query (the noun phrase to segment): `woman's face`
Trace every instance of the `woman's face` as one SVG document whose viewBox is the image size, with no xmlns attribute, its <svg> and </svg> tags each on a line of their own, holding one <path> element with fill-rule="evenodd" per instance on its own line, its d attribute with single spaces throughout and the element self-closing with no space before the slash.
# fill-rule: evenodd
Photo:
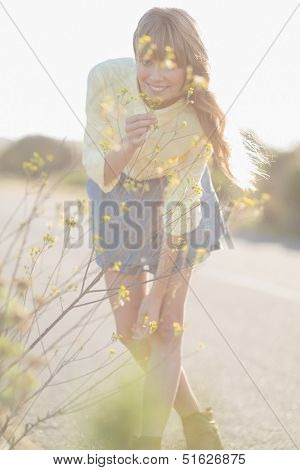
<svg viewBox="0 0 300 470">
<path fill-rule="evenodd" d="M 145 60 L 141 59 L 137 61 L 137 77 L 141 91 L 151 98 L 158 98 L 160 102 L 159 108 L 160 107 L 168 106 L 178 100 L 183 94 L 183 86 L 185 82 L 185 70 L 179 67 L 171 69 L 166 68 L 163 62 L 151 59 L 147 59 Z"/>
</svg>

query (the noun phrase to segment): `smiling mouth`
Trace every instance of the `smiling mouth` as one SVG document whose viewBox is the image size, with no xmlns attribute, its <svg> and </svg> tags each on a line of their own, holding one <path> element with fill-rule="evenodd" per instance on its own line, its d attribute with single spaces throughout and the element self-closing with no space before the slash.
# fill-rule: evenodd
<svg viewBox="0 0 300 470">
<path fill-rule="evenodd" d="M 161 92 L 165 90 L 167 87 L 168 89 L 168 86 L 164 86 L 162 87 L 161 85 L 161 87 L 150 85 L 150 84 L 146 82 L 146 84 L 152 91 L 157 92 Z"/>
</svg>

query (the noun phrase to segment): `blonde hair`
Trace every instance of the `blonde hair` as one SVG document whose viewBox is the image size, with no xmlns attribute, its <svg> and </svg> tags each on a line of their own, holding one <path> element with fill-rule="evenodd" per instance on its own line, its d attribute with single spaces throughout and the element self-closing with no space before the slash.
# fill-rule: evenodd
<svg viewBox="0 0 300 470">
<path fill-rule="evenodd" d="M 160 61 L 167 61 L 172 67 L 172 59 L 176 58 L 174 65 L 186 69 L 186 79 L 183 89 L 183 93 L 194 107 L 204 133 L 213 146 L 214 156 L 218 164 L 229 179 L 243 189 L 256 189 L 254 182 L 257 176 L 268 178 L 268 174 L 259 169 L 260 164 L 269 163 L 265 149 L 256 139 L 250 130 L 242 131 L 233 126 L 229 129 L 228 142 L 225 137 L 227 118 L 218 104 L 214 94 L 209 88 L 210 79 L 208 55 L 200 36 L 197 23 L 185 10 L 177 8 L 166 8 L 154 7 L 147 11 L 140 19 L 133 36 L 133 46 L 136 58 L 145 57 L 145 53 Z M 148 42 L 151 37 L 151 44 Z"/>
</svg>

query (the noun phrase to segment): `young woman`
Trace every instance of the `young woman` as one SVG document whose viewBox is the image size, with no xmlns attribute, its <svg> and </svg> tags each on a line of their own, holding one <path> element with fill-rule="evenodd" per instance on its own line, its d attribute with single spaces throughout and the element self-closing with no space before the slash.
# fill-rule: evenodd
<svg viewBox="0 0 300 470">
<path fill-rule="evenodd" d="M 162 437 L 172 406 L 181 417 L 188 449 L 224 449 L 210 408 L 202 411 L 188 381 L 181 359 L 181 348 L 183 336 L 184 309 L 192 268 L 205 260 L 213 250 L 223 249 L 222 238 L 230 245 L 231 239 L 224 222 L 219 202 L 211 182 L 208 165 L 213 157 L 231 181 L 245 189 L 245 183 L 238 176 L 239 162 L 235 165 L 230 151 L 231 147 L 224 137 L 225 117 L 209 87 L 208 57 L 194 20 L 185 10 L 174 8 L 152 8 L 140 19 L 133 38 L 134 58 L 122 58 L 107 60 L 94 66 L 89 73 L 88 79 L 86 109 L 87 117 L 82 161 L 88 175 L 87 192 L 93 204 L 94 238 L 97 264 L 104 269 L 106 283 L 115 319 L 118 337 L 129 350 L 145 372 L 142 426 L 141 435 L 131 444 L 134 449 L 160 449 Z M 249 153 L 243 152 L 243 168 L 247 167 L 249 188 L 252 176 L 259 173 L 255 159 Z M 151 288 L 147 291 L 147 271 L 153 274 Z"/>
</svg>

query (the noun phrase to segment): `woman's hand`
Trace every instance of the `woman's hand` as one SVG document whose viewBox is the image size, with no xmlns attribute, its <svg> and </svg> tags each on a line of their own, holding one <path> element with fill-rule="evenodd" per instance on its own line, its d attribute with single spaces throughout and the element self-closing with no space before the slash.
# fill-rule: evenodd
<svg viewBox="0 0 300 470">
<path fill-rule="evenodd" d="M 143 339 L 154 332 L 158 327 L 161 307 L 162 305 L 162 300 L 155 296 L 151 295 L 151 291 L 149 294 L 144 297 L 141 303 L 138 314 L 137 322 L 133 324 L 132 329 L 132 338 L 138 340 Z"/>
<path fill-rule="evenodd" d="M 147 137 L 147 132 L 150 126 L 157 123 L 157 118 L 153 114 L 149 112 L 150 113 L 132 115 L 126 118 L 125 127 L 126 136 L 128 144 L 135 148 L 141 146 L 145 141 Z"/>
<path fill-rule="evenodd" d="M 104 184 L 107 185 L 111 183 L 123 170 L 132 158 L 135 152 L 145 141 L 147 137 L 147 132 L 150 126 L 155 125 L 157 118 L 151 113 L 146 113 L 144 114 L 138 114 L 127 117 L 125 123 L 125 130 L 126 134 L 122 141 L 121 149 L 116 151 L 112 150 L 107 153 L 104 171 Z"/>
</svg>

